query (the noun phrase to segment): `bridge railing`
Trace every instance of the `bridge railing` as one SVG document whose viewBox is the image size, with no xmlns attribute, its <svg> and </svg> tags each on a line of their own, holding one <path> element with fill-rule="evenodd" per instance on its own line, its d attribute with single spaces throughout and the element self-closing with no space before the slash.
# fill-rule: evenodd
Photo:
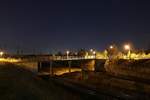
<svg viewBox="0 0 150 100">
<path fill-rule="evenodd" d="M 40 57 L 36 60 L 48 61 L 46 60 L 78 60 L 82 59 L 80 60 L 85 59 L 95 59 L 91 57 L 86 57 L 80 56 L 82 57 L 78 56 L 67 56 L 69 57 L 63 56 L 50 56 L 48 57 Z"/>
<path fill-rule="evenodd" d="M 22 61 L 44 61 L 57 60 L 78 60 L 91 59 L 107 59 L 109 58 L 105 58 L 100 56 L 96 57 L 98 56 L 94 57 L 96 56 L 33 56 L 35 57 L 31 57 L 21 58 Z M 139 59 L 150 59 L 149 57 L 144 57 L 142 58 L 136 58 Z M 128 59 L 126 58 L 119 58 L 122 59 Z M 136 59 L 135 57 L 134 59 Z"/>
<path fill-rule="evenodd" d="M 57 56 L 55 57 L 53 57 L 52 60 L 72 60 L 85 59 L 92 59 L 90 58 L 83 57 L 71 56 L 66 57 L 64 56 L 58 56 L 60 57 Z"/>
</svg>

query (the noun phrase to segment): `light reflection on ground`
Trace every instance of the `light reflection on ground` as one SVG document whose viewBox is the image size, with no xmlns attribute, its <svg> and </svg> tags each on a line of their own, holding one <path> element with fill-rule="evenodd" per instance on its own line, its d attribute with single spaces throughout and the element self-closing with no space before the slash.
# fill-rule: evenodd
<svg viewBox="0 0 150 100">
<path fill-rule="evenodd" d="M 9 63 L 19 62 L 20 60 L 19 59 L 9 58 L 0 58 L 0 62 L 11 62 Z"/>
<path fill-rule="evenodd" d="M 67 73 L 69 73 L 69 68 L 54 68 L 53 71 L 54 69 L 54 74 L 57 75 L 61 75 Z M 81 71 L 81 68 L 71 68 L 71 72 Z"/>
</svg>

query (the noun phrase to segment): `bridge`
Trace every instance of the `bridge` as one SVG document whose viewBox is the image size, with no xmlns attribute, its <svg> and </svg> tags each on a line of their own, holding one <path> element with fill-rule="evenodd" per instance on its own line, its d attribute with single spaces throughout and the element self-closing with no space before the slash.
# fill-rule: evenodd
<svg viewBox="0 0 150 100">
<path fill-rule="evenodd" d="M 34 55 L 36 56 L 32 55 L 28 55 L 30 56 L 20 56 L 15 58 L 21 58 L 21 60 L 26 61 L 24 60 L 33 61 L 56 61 L 61 60 L 59 61 L 68 60 L 79 60 L 94 59 L 107 59 L 103 57 L 89 56 L 56 56 L 42 55 Z"/>
<path fill-rule="evenodd" d="M 29 70 L 30 68 L 32 72 L 33 71 L 39 74 L 43 74 L 52 75 L 59 74 L 68 73 L 76 71 L 91 71 L 100 70 L 98 69 L 103 68 L 105 61 L 105 59 L 96 58 L 95 56 L 84 57 L 72 56 L 67 56 L 69 57 L 63 56 L 47 56 L 43 55 L 41 56 L 28 56 L 18 57 L 22 60 L 18 63 L 21 64 L 22 64 L 27 67 L 27 65 Z"/>
<path fill-rule="evenodd" d="M 41 55 L 31 55 L 29 56 L 30 55 L 26 56 L 18 57 L 22 60 L 21 61 L 20 63 L 26 66 L 30 66 L 31 71 L 33 71 L 37 73 L 42 74 L 55 75 L 56 73 L 59 74 L 72 72 L 77 71 L 97 71 L 104 70 L 104 66 L 106 59 L 107 58 L 92 56 L 87 56 L 83 57 L 75 56 L 57 56 Z"/>
<path fill-rule="evenodd" d="M 43 60 L 38 62 L 38 72 L 41 73 L 46 73 L 52 75 L 56 72 L 54 71 L 61 69 L 61 68 L 66 69 L 65 72 L 68 73 L 76 71 L 95 71 L 96 67 L 97 64 L 98 66 L 98 61 L 102 61 L 100 62 L 104 64 L 100 67 L 103 67 L 104 65 L 105 60 L 99 59 L 87 58 L 83 58 L 83 57 L 81 58 L 59 58 L 47 61 Z M 63 73 L 61 70 L 60 73 L 57 74 Z"/>
</svg>

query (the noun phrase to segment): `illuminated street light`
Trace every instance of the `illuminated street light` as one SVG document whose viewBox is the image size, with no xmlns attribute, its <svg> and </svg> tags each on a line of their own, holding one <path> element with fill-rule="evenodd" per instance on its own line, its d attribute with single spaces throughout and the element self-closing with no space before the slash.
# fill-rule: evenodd
<svg viewBox="0 0 150 100">
<path fill-rule="evenodd" d="M 94 58 L 96 58 L 96 51 L 93 51 Z"/>
<path fill-rule="evenodd" d="M 4 52 L 1 51 L 0 54 L 1 58 L 4 54 Z"/>
<path fill-rule="evenodd" d="M 124 49 L 128 51 L 128 53 L 127 54 L 129 59 L 131 59 L 131 50 L 130 52 L 131 48 L 129 44 L 125 44 L 127 45 L 124 45 Z"/>
<path fill-rule="evenodd" d="M 130 50 L 131 48 L 129 44 L 125 44 L 127 45 L 124 45 L 124 49 L 126 50 Z"/>
<path fill-rule="evenodd" d="M 94 56 L 96 53 L 94 50 L 93 52 Z"/>
<path fill-rule="evenodd" d="M 108 48 L 113 49 L 114 47 L 112 45 Z"/>
<path fill-rule="evenodd" d="M 90 52 L 93 52 L 93 49 L 90 49 Z"/>
<path fill-rule="evenodd" d="M 70 52 L 70 51 L 66 51 L 67 57 L 68 60 L 68 56 Z"/>
<path fill-rule="evenodd" d="M 71 52 L 67 51 L 65 52 L 68 54 Z"/>
</svg>

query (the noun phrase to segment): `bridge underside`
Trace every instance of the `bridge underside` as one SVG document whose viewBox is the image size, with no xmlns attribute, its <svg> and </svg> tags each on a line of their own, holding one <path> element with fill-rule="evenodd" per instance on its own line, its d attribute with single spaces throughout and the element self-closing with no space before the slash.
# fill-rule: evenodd
<svg viewBox="0 0 150 100">
<path fill-rule="evenodd" d="M 100 66 L 98 67 L 103 66 L 101 67 L 105 68 L 103 67 L 105 60 L 101 60 L 89 59 L 84 60 L 86 59 L 83 60 L 67 60 L 61 61 L 63 60 L 49 61 L 42 61 L 38 62 L 38 71 L 39 73 L 52 74 L 59 74 L 64 72 L 65 73 L 77 71 L 95 71 L 99 68 L 95 66 Z"/>
</svg>

